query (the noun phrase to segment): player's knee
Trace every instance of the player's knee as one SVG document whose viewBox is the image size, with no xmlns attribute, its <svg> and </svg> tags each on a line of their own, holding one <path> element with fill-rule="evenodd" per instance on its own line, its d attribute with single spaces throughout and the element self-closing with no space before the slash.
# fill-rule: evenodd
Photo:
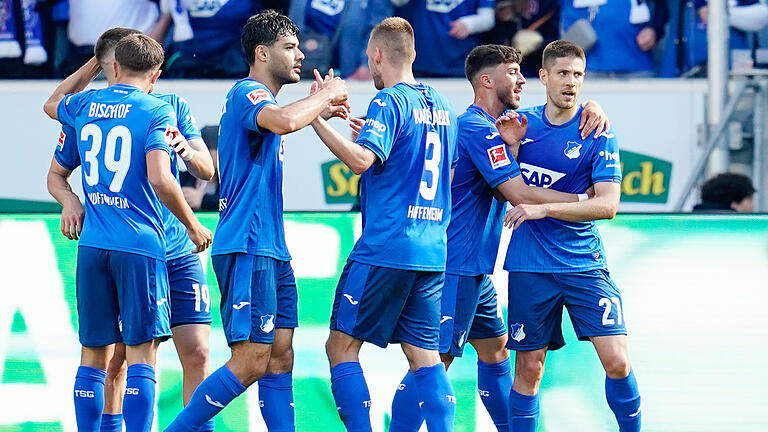
<svg viewBox="0 0 768 432">
<path fill-rule="evenodd" d="M 360 346 L 354 338 L 332 332 L 331 333 L 326 343 L 326 351 L 330 364 L 332 367 L 340 363 L 347 362 L 355 362 L 359 361 L 358 357 L 358 353 Z"/>
<path fill-rule="evenodd" d="M 527 356 L 526 357 L 518 358 L 515 364 L 515 378 L 517 379 L 521 378 L 528 383 L 532 384 L 539 383 L 543 377 L 544 369 L 544 360 L 537 357 Z"/>
<path fill-rule="evenodd" d="M 227 365 L 231 371 L 243 385 L 248 386 L 260 379 L 267 371 L 271 350 L 271 346 L 266 344 L 252 343 L 239 343 L 232 346 L 232 357 Z"/>
<path fill-rule="evenodd" d="M 629 360 L 626 356 L 622 355 L 618 355 L 614 357 L 609 359 L 604 362 L 605 371 L 608 376 L 613 379 L 619 379 L 624 378 L 629 375 L 631 368 Z"/>
<path fill-rule="evenodd" d="M 107 373 L 106 380 L 113 382 L 121 381 L 125 379 L 127 372 L 127 364 L 125 360 L 124 356 L 114 356 L 109 362 L 107 366 L 106 373 Z"/>
<path fill-rule="evenodd" d="M 290 345 L 283 347 L 273 347 L 273 348 L 269 363 L 269 368 L 268 372 L 274 374 L 278 374 L 290 372 L 293 368 L 294 354 L 293 347 Z"/>
<path fill-rule="evenodd" d="M 201 344 L 197 344 L 180 352 L 180 360 L 185 371 L 195 371 L 204 370 L 207 368 L 209 357 L 209 346 Z"/>
</svg>

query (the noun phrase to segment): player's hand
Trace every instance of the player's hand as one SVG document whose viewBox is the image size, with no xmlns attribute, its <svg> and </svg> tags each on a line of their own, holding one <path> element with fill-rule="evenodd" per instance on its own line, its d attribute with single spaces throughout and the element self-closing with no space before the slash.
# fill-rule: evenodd
<svg viewBox="0 0 768 432">
<path fill-rule="evenodd" d="M 526 220 L 534 220 L 541 219 L 547 216 L 547 211 L 545 205 L 527 204 L 519 204 L 507 212 L 504 217 L 504 226 L 509 228 L 516 229 Z"/>
<path fill-rule="evenodd" d="M 345 120 L 349 118 L 349 104 L 345 101 L 344 103 L 337 105 L 330 105 L 321 112 L 319 116 L 325 120 L 335 117 L 341 118 Z M 312 82 L 310 90 L 310 95 L 314 95 L 317 91 L 318 85 L 316 82 Z"/>
<path fill-rule="evenodd" d="M 167 126 L 165 134 L 166 136 L 166 141 L 175 153 L 179 155 L 184 161 L 190 161 L 194 156 L 196 152 L 189 144 L 185 137 L 180 132 L 175 126 Z"/>
<path fill-rule="evenodd" d="M 362 129 L 365 124 L 365 120 L 358 118 L 353 117 L 349 119 L 350 121 L 350 127 L 352 130 L 352 141 L 356 141 Z"/>
<path fill-rule="evenodd" d="M 497 119 L 495 124 L 500 136 L 504 142 L 510 145 L 519 145 L 519 143 L 524 137 L 527 130 L 528 120 L 526 116 L 521 116 L 515 112 L 510 112 Z"/>
<path fill-rule="evenodd" d="M 202 252 L 210 246 L 212 242 L 212 232 L 206 228 L 198 222 L 196 222 L 196 225 L 191 228 L 187 227 L 188 234 L 190 238 L 197 247 L 194 253 L 198 253 Z"/>
<path fill-rule="evenodd" d="M 79 236 L 82 230 L 84 218 L 84 209 L 79 200 L 73 199 L 71 203 L 67 203 L 67 205 L 63 206 L 61 214 L 60 229 L 64 236 L 71 240 L 79 240 Z"/>
<path fill-rule="evenodd" d="M 315 83 L 317 86 L 317 91 L 324 90 L 329 92 L 331 96 L 331 105 L 337 105 L 342 104 L 346 102 L 349 96 L 345 81 L 338 77 L 334 76 L 333 68 L 329 70 L 328 74 L 324 77 L 315 69 L 313 71 L 315 78 Z"/>
<path fill-rule="evenodd" d="M 451 23 L 451 27 L 449 33 L 450 36 L 457 39 L 466 39 L 469 35 L 469 30 L 466 24 L 460 20 L 456 20 Z"/>
<path fill-rule="evenodd" d="M 597 102 L 591 100 L 584 103 L 579 125 L 579 129 L 581 132 L 581 138 L 586 139 L 594 131 L 594 138 L 597 139 L 601 134 L 610 130 L 610 123 L 607 114 Z"/>
<path fill-rule="evenodd" d="M 656 45 L 657 39 L 656 31 L 651 27 L 644 27 L 638 34 L 636 38 L 636 42 L 639 48 L 643 51 L 650 51 Z"/>
</svg>

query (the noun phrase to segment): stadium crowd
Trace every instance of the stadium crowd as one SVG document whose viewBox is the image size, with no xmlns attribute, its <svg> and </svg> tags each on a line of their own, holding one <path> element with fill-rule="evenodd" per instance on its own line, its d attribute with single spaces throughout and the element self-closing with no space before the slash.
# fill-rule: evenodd
<svg viewBox="0 0 768 432">
<path fill-rule="evenodd" d="M 370 80 L 365 54 L 366 36 L 377 22 L 390 15 L 406 18 L 415 28 L 417 57 L 413 69 L 418 77 L 463 77 L 463 60 L 472 48 L 483 43 L 497 43 L 516 47 L 523 53 L 522 70 L 526 76 L 535 75 L 540 66 L 541 52 L 546 44 L 558 38 L 574 41 L 587 52 L 588 68 L 592 77 L 654 77 L 701 76 L 706 70 L 707 44 L 707 0 L 490 0 L 111 0 L 0 0 L 0 78 L 62 78 L 73 72 L 91 56 L 97 38 L 107 29 L 118 26 L 138 29 L 162 43 L 166 51 L 162 76 L 170 78 L 235 78 L 245 74 L 248 68 L 239 44 L 239 32 L 248 17 L 265 9 L 273 9 L 288 14 L 299 27 L 301 47 L 306 56 L 304 72 L 333 66 L 344 78 Z M 731 63 L 734 68 L 747 68 L 768 63 L 763 47 L 768 46 L 768 6 L 764 0 L 729 0 Z"/>
</svg>

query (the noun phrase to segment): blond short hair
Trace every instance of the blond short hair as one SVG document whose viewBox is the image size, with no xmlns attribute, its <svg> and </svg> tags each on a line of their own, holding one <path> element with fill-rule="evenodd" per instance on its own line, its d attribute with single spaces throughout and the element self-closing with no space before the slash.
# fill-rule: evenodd
<svg viewBox="0 0 768 432">
<path fill-rule="evenodd" d="M 391 17 L 383 20 L 372 29 L 370 37 L 370 41 L 380 47 L 386 54 L 389 60 L 393 62 L 412 62 L 414 58 L 415 48 L 415 44 L 414 31 L 409 22 L 402 18 L 396 17 Z"/>
</svg>

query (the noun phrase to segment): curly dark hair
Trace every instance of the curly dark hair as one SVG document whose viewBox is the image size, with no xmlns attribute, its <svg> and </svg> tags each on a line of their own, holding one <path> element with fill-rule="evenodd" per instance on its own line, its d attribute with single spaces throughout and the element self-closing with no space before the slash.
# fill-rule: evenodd
<svg viewBox="0 0 768 432">
<path fill-rule="evenodd" d="M 244 26 L 241 33 L 241 45 L 247 61 L 250 66 L 255 62 L 255 48 L 259 45 L 271 46 L 280 38 L 285 36 L 298 34 L 298 27 L 292 22 L 290 18 L 280 13 L 270 9 L 250 17 Z"/>
<path fill-rule="evenodd" d="M 738 203 L 751 196 L 756 192 L 750 179 L 745 175 L 734 173 L 722 173 L 708 180 L 702 185 L 701 192 L 701 197 L 704 202 L 719 203 L 729 206 L 734 202 Z"/>
<path fill-rule="evenodd" d="M 494 67 L 501 64 L 514 63 L 520 63 L 521 59 L 521 52 L 516 48 L 504 45 L 491 44 L 481 45 L 476 47 L 470 52 L 465 61 L 465 74 L 468 80 L 472 82 L 480 71 L 488 67 Z"/>
</svg>

